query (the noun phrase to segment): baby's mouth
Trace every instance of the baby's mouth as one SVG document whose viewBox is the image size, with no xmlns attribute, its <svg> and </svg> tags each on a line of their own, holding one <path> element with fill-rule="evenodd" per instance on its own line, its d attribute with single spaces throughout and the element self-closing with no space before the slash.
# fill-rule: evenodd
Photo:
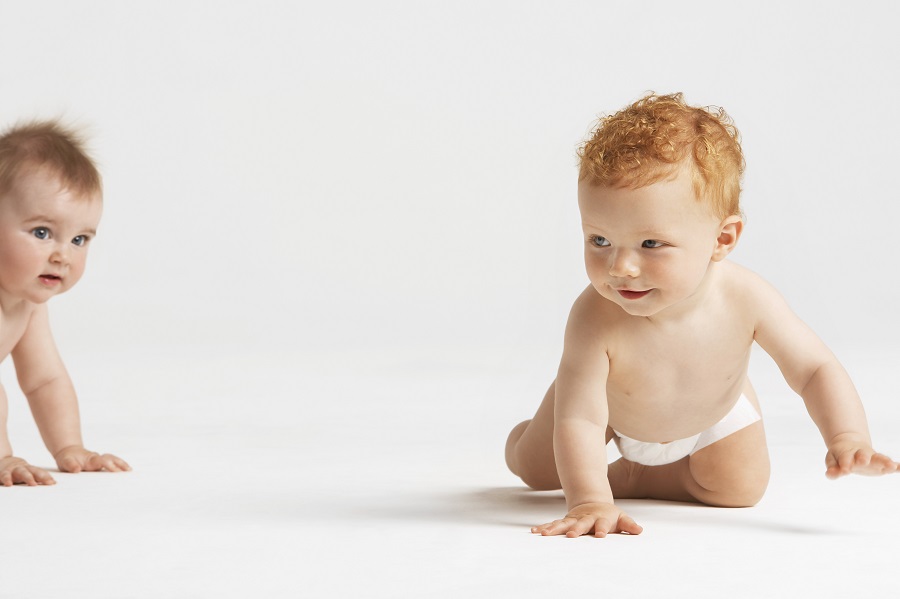
<svg viewBox="0 0 900 599">
<path fill-rule="evenodd" d="M 641 291 L 637 291 L 621 289 L 617 289 L 617 291 L 623 298 L 631 300 L 639 299 L 643 297 L 650 292 L 650 289 Z"/>
<path fill-rule="evenodd" d="M 57 275 L 51 274 L 43 274 L 38 277 L 44 282 L 51 284 L 55 282 L 61 281 L 61 277 Z"/>
</svg>

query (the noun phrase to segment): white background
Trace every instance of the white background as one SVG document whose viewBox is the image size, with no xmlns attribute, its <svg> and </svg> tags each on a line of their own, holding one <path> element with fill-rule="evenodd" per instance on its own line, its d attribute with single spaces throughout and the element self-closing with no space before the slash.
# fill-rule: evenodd
<svg viewBox="0 0 900 599">
<path fill-rule="evenodd" d="M 527 566 L 532 590 L 549 589 L 571 561 L 598 557 L 549 553 L 515 527 L 497 527 L 529 501 L 501 463 L 507 429 L 532 413 L 555 371 L 567 309 L 584 284 L 575 193 L 576 149 L 599 115 L 617 110 L 648 92 L 684 92 L 689 102 L 724 106 L 742 133 L 747 166 L 743 199 L 748 228 L 733 259 L 767 277 L 844 360 L 863 394 L 880 448 L 900 455 L 893 379 L 898 331 L 896 141 L 900 9 L 893 2 L 639 2 L 225 2 L 0 1 L 0 127 L 31 118 L 59 117 L 84 128 L 105 179 L 105 213 L 86 276 L 73 292 L 51 303 L 56 336 L 81 394 L 87 444 L 122 454 L 136 469 L 123 477 L 58 475 L 54 489 L 0 489 L 1 531 L 0 596 L 210 596 L 215 593 L 330 596 L 417 596 L 515 588 L 517 576 L 496 578 L 496 566 L 462 566 L 440 523 L 460 524 L 488 555 L 509 554 L 509 573 L 523 560 L 549 560 L 546 579 Z M 815 486 L 797 485 L 787 462 L 762 507 L 728 514 L 807 514 L 806 527 L 820 534 L 819 518 L 802 511 L 813 502 L 838 522 L 852 518 L 842 507 L 873 501 L 865 513 L 888 515 L 897 481 L 846 482 L 847 502 L 829 503 L 819 469 L 824 452 L 814 428 L 763 355 L 753 364 L 770 420 L 773 453 L 808 442 L 808 458 L 795 465 Z M 18 454 L 50 468 L 6 360 L 1 374 L 11 398 L 10 433 Z M 444 585 L 419 593 L 386 571 L 385 539 L 394 538 L 392 551 Z M 435 507 L 466 489 L 470 513 L 500 505 L 486 517 L 454 520 Z M 525 526 L 563 509 L 558 495 L 535 513 L 517 515 Z M 685 506 L 697 538 L 718 517 Z M 858 567 L 875 559 L 861 550 L 882 542 L 877 535 L 856 540 Z M 761 536 L 746 522 L 728 531 L 725 539 Z M 667 506 L 641 511 L 648 531 Z M 59 513 L 72 505 L 86 508 L 73 524 Z M 821 545 L 809 534 L 796 541 L 799 553 Z M 428 547 L 397 541 L 395 526 Z M 658 544 L 682 534 L 658 527 Z M 316 544 L 329 531 L 344 538 L 326 546 Z M 642 537 L 639 551 L 654 554 L 653 541 Z M 872 515 L 872 531 L 886 524 Z"/>
</svg>

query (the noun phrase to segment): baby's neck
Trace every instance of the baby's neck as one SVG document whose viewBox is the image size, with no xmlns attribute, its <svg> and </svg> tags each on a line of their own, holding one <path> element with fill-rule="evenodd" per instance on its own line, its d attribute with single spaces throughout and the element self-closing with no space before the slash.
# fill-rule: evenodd
<svg viewBox="0 0 900 599">
<path fill-rule="evenodd" d="M 711 262 L 700 284 L 691 295 L 653 315 L 642 317 L 655 326 L 664 327 L 681 326 L 697 317 L 702 316 L 706 307 L 714 294 L 716 282 L 720 276 L 720 262 Z"/>
</svg>

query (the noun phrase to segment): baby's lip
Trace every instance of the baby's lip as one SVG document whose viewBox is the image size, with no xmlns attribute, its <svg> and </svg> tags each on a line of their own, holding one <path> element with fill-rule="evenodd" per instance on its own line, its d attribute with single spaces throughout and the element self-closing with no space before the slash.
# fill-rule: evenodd
<svg viewBox="0 0 900 599">
<path fill-rule="evenodd" d="M 642 298 L 653 289 L 639 290 L 633 290 L 625 288 L 617 288 L 616 290 L 623 298 L 631 300 L 638 299 Z"/>
</svg>

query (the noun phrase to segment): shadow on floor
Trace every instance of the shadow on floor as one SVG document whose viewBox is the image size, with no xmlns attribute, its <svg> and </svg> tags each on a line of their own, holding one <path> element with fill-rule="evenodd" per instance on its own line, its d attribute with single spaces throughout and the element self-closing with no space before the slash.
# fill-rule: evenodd
<svg viewBox="0 0 900 599">
<path fill-rule="evenodd" d="M 535 491 L 522 487 L 502 487 L 475 490 L 459 493 L 438 493 L 427 495 L 408 496 L 402 501 L 377 503 L 354 513 L 359 517 L 394 519 L 412 519 L 421 521 L 450 522 L 519 528 L 526 532 L 533 526 L 562 517 L 567 509 L 562 491 Z M 623 500 L 616 502 L 639 522 L 656 526 L 668 525 L 694 529 L 701 527 L 729 528 L 760 533 L 778 532 L 782 534 L 805 535 L 852 535 L 857 533 L 824 525 L 814 526 L 796 522 L 795 514 L 787 512 L 773 514 L 771 509 L 757 508 L 716 508 L 699 504 L 651 500 Z"/>
</svg>

